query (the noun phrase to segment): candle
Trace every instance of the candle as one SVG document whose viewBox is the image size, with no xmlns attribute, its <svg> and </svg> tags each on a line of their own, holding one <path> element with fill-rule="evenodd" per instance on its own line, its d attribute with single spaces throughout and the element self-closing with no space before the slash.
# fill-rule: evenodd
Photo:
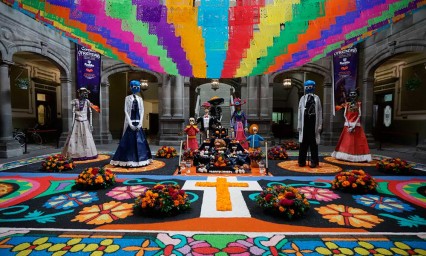
<svg viewBox="0 0 426 256">
<path fill-rule="evenodd" d="M 183 141 L 181 140 L 180 144 L 179 153 L 179 162 L 178 163 L 180 167 L 181 161 L 181 154 Z"/>
<path fill-rule="evenodd" d="M 265 146 L 266 156 L 266 168 L 268 168 L 268 151 L 267 142 L 265 142 Z"/>
</svg>

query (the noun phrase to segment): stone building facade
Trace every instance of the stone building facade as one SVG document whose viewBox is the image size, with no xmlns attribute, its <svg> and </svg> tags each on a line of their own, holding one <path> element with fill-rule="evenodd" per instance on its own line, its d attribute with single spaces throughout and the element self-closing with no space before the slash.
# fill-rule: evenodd
<svg viewBox="0 0 426 256">
<path fill-rule="evenodd" d="M 0 157 L 9 157 L 21 155 L 23 150 L 12 136 L 14 127 L 35 118 L 36 113 L 34 96 L 39 85 L 44 84 L 56 92 L 56 110 L 53 118 L 60 123 L 60 142 L 64 141 L 71 125 L 72 115 L 69 102 L 76 96 L 75 89 L 75 43 L 62 36 L 60 31 L 53 30 L 0 2 Z M 426 157 L 426 107 L 420 106 L 414 111 L 400 111 L 401 97 L 402 73 L 394 72 L 393 79 L 385 76 L 394 67 L 399 55 L 409 63 L 426 63 L 426 9 L 422 9 L 366 39 L 358 45 L 360 54 L 358 80 L 362 98 L 362 122 L 371 146 L 378 140 L 373 135 L 374 107 L 378 88 L 387 80 L 395 99 L 393 103 L 395 110 L 393 118 L 396 128 L 409 124 L 419 134 L 418 157 Z M 94 116 L 94 137 L 96 143 L 107 144 L 119 135 L 118 123 L 123 123 L 119 104 L 126 92 L 128 79 L 142 76 L 149 77 L 150 92 L 155 95 L 148 110 L 158 115 L 159 128 L 154 142 L 163 145 L 178 145 L 179 140 L 183 138 L 182 131 L 189 117 L 194 115 L 196 92 L 196 86 L 210 82 L 206 80 L 163 74 L 137 68 L 108 58 L 103 58 L 101 73 L 101 113 Z M 344 118 L 340 115 L 333 116 L 332 91 L 332 57 L 326 57 L 314 63 L 309 63 L 298 68 L 265 75 L 235 79 L 220 79 L 222 83 L 228 84 L 238 91 L 239 97 L 248 100 L 243 107 L 251 123 L 257 123 L 263 136 L 270 140 L 274 135 L 272 131 L 273 115 L 277 104 L 286 109 L 291 109 L 293 121 L 290 128 L 295 132 L 298 100 L 303 93 L 303 81 L 310 78 L 318 82 L 317 93 L 322 100 L 324 124 L 322 136 L 322 145 L 335 145 L 340 135 Z M 12 103 L 18 96 L 10 75 L 16 68 L 27 69 L 30 86 L 22 100 L 30 102 L 21 109 Z M 291 90 L 281 90 L 282 79 L 290 76 L 295 84 Z M 426 81 L 422 80 L 422 86 L 426 88 Z M 117 91 L 124 95 L 118 98 Z M 398 64 L 402 71 L 404 64 Z M 421 78 L 426 73 L 424 68 Z"/>
</svg>

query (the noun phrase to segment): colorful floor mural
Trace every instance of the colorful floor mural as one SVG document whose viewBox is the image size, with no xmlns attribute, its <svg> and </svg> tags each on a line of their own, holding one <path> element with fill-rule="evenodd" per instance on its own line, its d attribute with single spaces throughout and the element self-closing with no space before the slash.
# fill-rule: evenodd
<svg viewBox="0 0 426 256">
<path fill-rule="evenodd" d="M 271 162 L 271 176 L 224 176 L 176 175 L 175 162 L 157 158 L 159 175 L 146 175 L 147 171 L 117 173 L 118 184 L 107 189 L 85 191 L 76 189 L 75 180 L 79 171 L 64 173 L 44 173 L 39 171 L 39 164 L 33 160 L 18 164 L 3 165 L 9 167 L 0 172 L 0 255 L 78 255 L 379 255 L 426 255 L 426 176 L 421 171 L 409 176 L 388 176 L 374 172 L 373 167 L 366 166 L 374 175 L 379 185 L 376 192 L 358 195 L 332 190 L 330 182 L 334 177 L 335 172 L 300 171 L 285 167 L 295 160 Z M 147 217 L 141 215 L 133 209 L 134 199 L 145 189 L 156 184 L 178 184 L 189 194 L 191 202 L 191 209 L 179 215 L 167 217 L 153 216 Z M 265 186 L 290 185 L 302 192 L 310 202 L 311 208 L 303 218 L 287 220 L 267 213 L 257 206 L 254 199 Z M 217 199 L 221 196 L 220 189 L 228 190 L 230 197 L 220 199 L 230 201 L 233 210 L 221 211 L 217 210 Z M 323 160 L 319 166 L 334 165 Z M 344 170 L 345 165 L 335 165 Z M 107 164 L 107 159 L 98 163 Z M 94 163 L 85 163 L 81 168 Z M 207 182 L 213 186 L 204 186 Z M 358 166 L 352 168 L 365 168 Z"/>
</svg>

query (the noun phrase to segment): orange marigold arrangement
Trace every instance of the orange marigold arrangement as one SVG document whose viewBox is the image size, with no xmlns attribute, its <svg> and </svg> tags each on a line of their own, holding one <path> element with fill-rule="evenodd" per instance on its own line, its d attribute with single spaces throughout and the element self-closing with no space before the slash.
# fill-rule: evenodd
<svg viewBox="0 0 426 256">
<path fill-rule="evenodd" d="M 265 210 L 273 213 L 283 217 L 289 219 L 297 218 L 303 216 L 310 208 L 310 202 L 306 199 L 304 194 L 299 192 L 296 188 L 290 186 L 276 185 L 278 186 L 267 187 L 262 190 L 255 200 L 257 205 Z"/>
<path fill-rule="evenodd" d="M 167 185 L 157 184 L 153 187 L 147 189 L 139 195 L 136 199 L 134 204 L 134 208 L 139 210 L 143 213 L 152 214 L 173 215 L 189 209 L 190 207 L 190 201 L 188 195 L 185 191 L 181 189 L 179 185 L 175 185 L 169 184 Z"/>
<path fill-rule="evenodd" d="M 159 148 L 156 154 L 156 157 L 165 158 L 171 158 L 177 156 L 177 152 L 175 148 L 171 146 L 161 146 L 163 147 Z"/>
<path fill-rule="evenodd" d="M 67 170 L 72 170 L 75 166 L 72 159 L 64 156 L 60 154 L 54 154 L 56 155 L 49 156 L 43 161 L 42 162 L 42 169 L 43 171 L 54 172 L 59 172 Z"/>
<path fill-rule="evenodd" d="M 377 170 L 382 171 L 387 173 L 400 174 L 406 174 L 412 172 L 413 164 L 408 164 L 408 162 L 399 158 L 386 158 L 377 162 L 376 167 Z"/>
<path fill-rule="evenodd" d="M 268 150 L 268 159 L 275 160 L 284 160 L 288 158 L 288 155 L 285 149 L 286 148 L 284 148 L 280 146 L 275 146 L 269 149 Z"/>
<path fill-rule="evenodd" d="M 333 189 L 340 190 L 353 193 L 365 193 L 376 190 L 377 183 L 375 179 L 371 176 L 362 170 L 350 170 L 348 171 L 343 171 L 337 174 L 334 179 L 331 183 Z"/>
<path fill-rule="evenodd" d="M 106 188 L 112 186 L 116 183 L 116 176 L 110 169 L 95 167 L 91 167 L 84 169 L 79 175 L 76 180 L 76 185 L 83 189 L 95 189 Z"/>
<path fill-rule="evenodd" d="M 300 147 L 299 143 L 292 141 L 286 141 L 283 143 L 283 147 L 287 150 L 295 150 L 299 149 L 299 145 Z"/>
</svg>

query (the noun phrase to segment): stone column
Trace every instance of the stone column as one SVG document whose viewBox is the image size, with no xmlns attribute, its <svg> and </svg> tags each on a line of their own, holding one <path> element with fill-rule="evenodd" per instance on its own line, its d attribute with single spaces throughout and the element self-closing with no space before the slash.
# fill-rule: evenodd
<svg viewBox="0 0 426 256">
<path fill-rule="evenodd" d="M 62 101 L 61 99 L 62 117 L 62 130 L 59 141 L 59 146 L 62 147 L 65 143 L 67 137 L 72 125 L 72 109 L 71 102 L 74 97 L 75 99 L 75 94 L 73 90 L 72 89 L 72 83 L 70 78 L 66 77 L 62 77 L 60 78 L 61 86 L 61 95 Z"/>
<path fill-rule="evenodd" d="M 268 99 L 269 91 L 269 79 L 267 73 L 266 75 L 262 75 L 260 78 L 260 117 L 261 119 L 268 118 L 269 118 L 268 107 L 269 104 L 268 103 L 269 97 Z"/>
<path fill-rule="evenodd" d="M 183 97 L 184 83 L 184 79 L 181 75 L 177 75 L 175 79 L 175 81 L 173 91 L 173 117 L 182 118 L 183 118 L 183 102 L 184 98 Z"/>
<path fill-rule="evenodd" d="M 175 79 L 171 79 L 173 78 L 169 76 L 167 77 L 163 77 L 162 91 L 162 96 L 161 100 L 162 106 L 162 110 L 160 118 L 160 122 L 159 145 L 173 145 L 175 146 L 180 144 L 180 140 L 182 136 L 183 124 L 184 119 L 183 110 L 183 95 L 184 81 L 183 77 L 179 76 Z"/>
<path fill-rule="evenodd" d="M 361 94 L 361 103 L 362 101 L 361 110 L 361 125 L 363 126 L 368 143 L 370 148 L 375 148 L 376 146 L 373 134 L 372 135 L 373 127 L 373 108 L 374 86 L 374 77 L 368 77 L 363 79 L 362 83 Z"/>
<path fill-rule="evenodd" d="M 11 106 L 11 95 L 10 82 L 9 67 L 12 63 L 11 62 L 1 61 L 0 64 L 0 158 L 6 158 L 23 155 L 23 149 L 16 140 L 13 139 L 12 109 Z"/>
<path fill-rule="evenodd" d="M 332 89 L 333 91 L 332 83 L 326 82 L 324 84 L 322 104 L 323 112 L 323 127 L 321 137 L 321 144 L 323 145 L 332 146 L 336 145 L 340 136 L 341 130 L 343 126 L 344 121 L 342 112 L 338 112 L 334 117 L 333 114 L 333 104 Z"/>
<path fill-rule="evenodd" d="M 109 82 L 103 82 L 105 83 L 101 83 L 101 104 L 100 102 L 101 113 L 94 113 L 100 116 L 100 143 L 103 144 L 110 144 L 112 141 L 112 135 L 110 131 L 109 124 L 109 86 L 110 86 Z"/>
<path fill-rule="evenodd" d="M 249 121 L 249 122 L 254 121 L 258 119 L 259 101 L 259 97 L 258 90 L 259 85 L 258 80 L 259 80 L 257 76 L 252 76 L 254 77 L 247 77 L 247 99 L 246 114 Z"/>
<path fill-rule="evenodd" d="M 162 94 L 162 117 L 171 117 L 171 78 L 169 75 L 165 74 L 163 74 Z"/>
<path fill-rule="evenodd" d="M 190 80 L 188 77 L 184 77 L 184 85 L 183 94 L 184 92 L 183 102 L 187 104 L 183 104 L 183 117 L 185 121 L 184 123 L 188 122 L 188 120 L 191 116 L 190 115 L 191 111 L 190 107 L 191 97 L 190 84 Z"/>
<path fill-rule="evenodd" d="M 273 137 L 272 130 L 272 101 L 273 103 L 272 93 L 270 93 L 271 89 L 269 82 L 269 77 L 267 74 L 260 77 L 260 85 L 259 109 L 260 117 L 257 121 L 259 128 L 259 134 L 263 136 L 266 141 L 270 141 L 270 138 Z M 270 142 L 269 145 L 273 145 Z"/>
</svg>

